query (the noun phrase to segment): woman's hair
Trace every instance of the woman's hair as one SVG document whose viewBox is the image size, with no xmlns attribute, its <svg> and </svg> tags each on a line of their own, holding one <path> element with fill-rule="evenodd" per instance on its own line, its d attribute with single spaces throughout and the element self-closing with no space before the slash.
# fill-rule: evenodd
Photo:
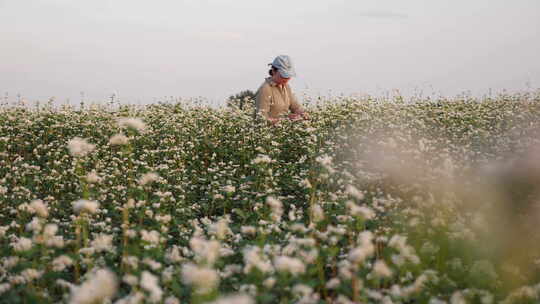
<svg viewBox="0 0 540 304">
<path fill-rule="evenodd" d="M 275 67 L 273 65 L 269 71 L 268 71 L 270 76 L 273 76 L 274 72 L 278 71 L 279 70 Z"/>
</svg>

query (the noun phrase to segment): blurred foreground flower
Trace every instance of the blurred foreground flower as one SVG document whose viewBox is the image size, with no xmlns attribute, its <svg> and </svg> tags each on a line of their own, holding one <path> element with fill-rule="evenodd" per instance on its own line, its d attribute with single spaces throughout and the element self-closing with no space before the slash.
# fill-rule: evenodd
<svg viewBox="0 0 540 304">
<path fill-rule="evenodd" d="M 71 155 L 75 157 L 83 157 L 92 152 L 96 147 L 94 144 L 90 144 L 87 140 L 83 139 L 84 138 L 75 137 L 68 142 L 68 148 Z"/>
<path fill-rule="evenodd" d="M 218 298 L 217 300 L 210 303 L 208 304 L 254 304 L 255 302 L 251 296 L 243 294 L 238 294 L 234 295 L 230 295 Z"/>
<path fill-rule="evenodd" d="M 123 134 L 119 133 L 120 134 L 113 135 L 109 140 L 109 144 L 112 145 L 125 145 L 129 143 L 129 138 Z"/>
<path fill-rule="evenodd" d="M 274 263 L 276 270 L 277 270 L 281 272 L 286 272 L 290 273 L 294 276 L 305 273 L 306 269 L 306 265 L 299 259 L 286 256 L 278 256 L 274 258 Z"/>
<path fill-rule="evenodd" d="M 186 284 L 193 285 L 197 293 L 201 294 L 205 294 L 211 291 L 216 288 L 219 283 L 219 277 L 216 271 L 208 267 L 202 267 L 191 263 L 183 264 L 182 271 L 182 281 Z"/>
<path fill-rule="evenodd" d="M 92 214 L 96 213 L 99 209 L 99 203 L 95 201 L 85 200 L 86 199 L 83 199 L 72 202 L 72 204 L 74 212 L 79 213 L 88 213 Z"/>
<path fill-rule="evenodd" d="M 111 299 L 117 292 L 118 283 L 115 274 L 106 269 L 99 269 L 94 273 L 81 285 L 72 287 L 72 291 L 70 300 L 70 304 L 86 304 L 101 303 Z"/>
<path fill-rule="evenodd" d="M 124 127 L 131 128 L 141 133 L 145 131 L 147 127 L 145 123 L 139 118 L 119 118 L 118 120 L 118 124 L 120 127 Z"/>
</svg>

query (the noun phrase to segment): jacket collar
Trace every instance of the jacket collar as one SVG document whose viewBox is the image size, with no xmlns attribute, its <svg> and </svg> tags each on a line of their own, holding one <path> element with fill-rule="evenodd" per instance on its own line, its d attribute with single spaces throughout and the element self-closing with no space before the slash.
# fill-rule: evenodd
<svg viewBox="0 0 540 304">
<path fill-rule="evenodd" d="M 283 87 L 285 86 L 281 86 L 275 82 L 273 80 L 271 77 L 267 77 L 266 80 L 268 82 L 270 86 L 277 87 Z"/>
</svg>

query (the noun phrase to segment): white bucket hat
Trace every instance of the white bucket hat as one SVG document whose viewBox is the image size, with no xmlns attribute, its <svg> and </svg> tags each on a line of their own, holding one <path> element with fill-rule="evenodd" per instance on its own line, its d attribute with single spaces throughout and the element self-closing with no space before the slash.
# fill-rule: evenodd
<svg viewBox="0 0 540 304">
<path fill-rule="evenodd" d="M 278 69 L 278 70 L 280 74 L 283 78 L 288 78 L 295 77 L 296 73 L 291 59 L 288 55 L 278 55 L 270 65 Z"/>
</svg>

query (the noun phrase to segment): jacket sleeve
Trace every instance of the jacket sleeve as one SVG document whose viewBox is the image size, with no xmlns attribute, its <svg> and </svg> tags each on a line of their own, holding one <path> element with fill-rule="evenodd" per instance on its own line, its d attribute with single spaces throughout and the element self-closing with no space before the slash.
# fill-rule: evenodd
<svg viewBox="0 0 540 304">
<path fill-rule="evenodd" d="M 299 114 L 303 113 L 304 112 L 303 108 L 299 102 L 298 101 L 296 97 L 292 92 L 292 91 L 288 85 L 287 87 L 288 93 L 290 97 L 290 107 L 289 107 L 292 113 Z"/>
<path fill-rule="evenodd" d="M 272 99 L 272 93 L 268 85 L 265 84 L 261 85 L 261 86 L 257 92 L 255 100 L 255 107 L 256 105 L 255 115 L 261 115 L 266 118 L 270 117 L 269 116 L 270 107 Z"/>
</svg>

